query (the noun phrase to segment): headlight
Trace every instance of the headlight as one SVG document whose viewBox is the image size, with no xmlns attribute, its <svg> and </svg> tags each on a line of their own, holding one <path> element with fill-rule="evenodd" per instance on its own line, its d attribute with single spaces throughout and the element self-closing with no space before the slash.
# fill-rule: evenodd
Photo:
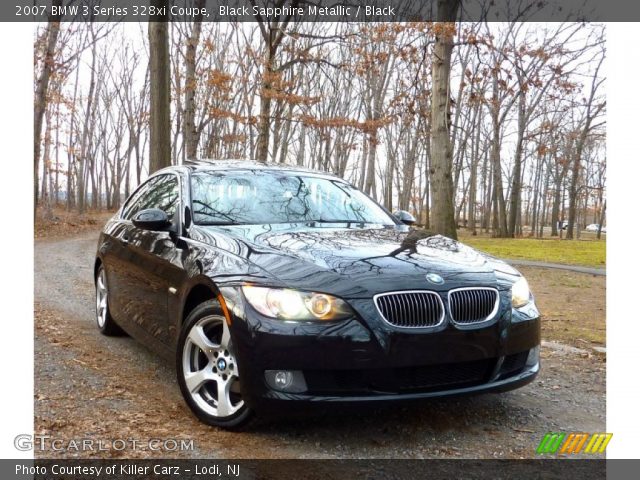
<svg viewBox="0 0 640 480">
<path fill-rule="evenodd" d="M 520 277 L 512 286 L 512 304 L 514 308 L 519 308 L 529 303 L 531 299 L 531 293 L 529 288 L 528 283 L 524 277 Z"/>
<path fill-rule="evenodd" d="M 289 289 L 269 288 L 246 285 L 242 289 L 245 297 L 252 307 L 265 316 L 286 320 L 333 320 L 346 318 L 354 314 L 345 301 L 327 294 L 311 292 L 302 292 Z"/>
</svg>

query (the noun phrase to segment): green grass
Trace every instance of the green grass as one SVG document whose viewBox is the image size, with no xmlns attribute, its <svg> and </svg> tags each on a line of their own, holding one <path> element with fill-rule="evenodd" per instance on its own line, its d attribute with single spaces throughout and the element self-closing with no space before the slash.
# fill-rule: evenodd
<svg viewBox="0 0 640 480">
<path fill-rule="evenodd" d="M 508 239 L 494 238 L 482 236 L 473 237 L 464 231 L 459 231 L 459 240 L 477 249 L 501 258 L 530 260 L 563 264 L 580 265 L 594 267 L 606 267 L 606 241 L 588 240 L 533 239 L 527 238 Z"/>
</svg>

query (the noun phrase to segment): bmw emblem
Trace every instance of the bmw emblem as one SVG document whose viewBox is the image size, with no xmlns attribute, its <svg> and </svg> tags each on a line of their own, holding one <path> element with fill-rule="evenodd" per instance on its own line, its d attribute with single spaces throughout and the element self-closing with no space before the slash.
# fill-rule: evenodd
<svg viewBox="0 0 640 480">
<path fill-rule="evenodd" d="M 226 368 L 226 362 L 223 358 L 219 358 L 217 362 L 217 368 L 220 370 L 225 370 Z"/>
<path fill-rule="evenodd" d="M 428 281 L 434 284 L 440 285 L 444 283 L 444 279 L 439 275 L 435 273 L 430 273 L 426 275 L 427 282 Z"/>
</svg>

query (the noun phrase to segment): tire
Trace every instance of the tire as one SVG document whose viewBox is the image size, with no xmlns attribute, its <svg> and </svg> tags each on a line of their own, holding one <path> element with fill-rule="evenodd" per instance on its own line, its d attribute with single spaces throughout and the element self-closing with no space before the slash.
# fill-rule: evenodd
<svg viewBox="0 0 640 480">
<path fill-rule="evenodd" d="M 239 380 L 238 368 L 228 327 L 224 314 L 218 303 L 212 300 L 204 302 L 196 307 L 188 316 L 184 323 L 179 339 L 176 354 L 176 367 L 178 384 L 185 401 L 197 418 L 206 424 L 227 429 L 237 429 L 245 425 L 251 420 L 253 413 L 242 399 Z M 219 402 L 220 395 L 223 395 L 223 403 Z"/>
<path fill-rule="evenodd" d="M 97 272 L 95 281 L 96 291 L 96 322 L 99 329 L 102 334 L 108 336 L 122 336 L 126 333 L 116 324 L 109 311 L 108 302 L 109 294 L 106 273 L 104 268 L 101 264 Z"/>
</svg>

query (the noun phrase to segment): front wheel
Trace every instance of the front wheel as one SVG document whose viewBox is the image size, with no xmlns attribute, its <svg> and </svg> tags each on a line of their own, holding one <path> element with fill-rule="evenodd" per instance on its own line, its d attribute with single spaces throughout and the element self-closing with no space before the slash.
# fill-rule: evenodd
<svg viewBox="0 0 640 480">
<path fill-rule="evenodd" d="M 241 394 L 239 372 L 227 322 L 218 303 L 214 301 L 208 301 L 201 304 L 191 312 L 185 322 L 179 339 L 176 358 L 178 382 L 183 396 L 186 402 L 197 417 L 206 424 L 230 429 L 240 427 L 249 421 L 252 413 L 243 400 Z"/>
</svg>

